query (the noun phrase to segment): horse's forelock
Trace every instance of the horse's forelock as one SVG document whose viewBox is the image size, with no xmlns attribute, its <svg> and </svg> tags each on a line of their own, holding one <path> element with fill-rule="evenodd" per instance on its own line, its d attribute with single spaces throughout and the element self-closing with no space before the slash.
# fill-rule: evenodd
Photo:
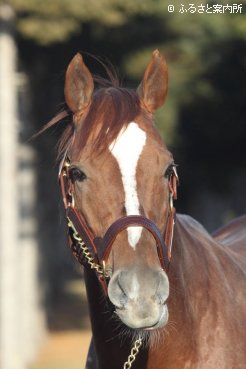
<svg viewBox="0 0 246 369">
<path fill-rule="evenodd" d="M 139 97 L 134 90 L 117 87 L 108 87 L 106 88 L 101 88 L 95 91 L 88 113 L 86 115 L 79 124 L 79 129 L 77 129 L 75 134 L 76 138 L 75 143 L 76 147 L 76 151 L 81 151 L 86 144 L 89 138 L 93 138 L 90 141 L 92 144 L 94 152 L 101 152 L 108 148 L 111 142 L 115 140 L 122 128 L 135 119 L 139 115 L 141 110 Z"/>
<path fill-rule="evenodd" d="M 109 146 L 116 138 L 121 130 L 141 114 L 144 116 L 145 112 L 141 109 L 141 105 L 139 97 L 135 90 L 119 87 L 119 81 L 115 73 L 110 74 L 108 70 L 109 79 L 105 79 L 100 77 L 94 76 L 94 82 L 98 87 L 94 92 L 92 100 L 88 111 L 75 126 L 72 121 L 68 124 L 60 138 L 58 144 L 58 159 L 63 157 L 69 146 L 73 145 L 75 152 L 79 153 L 87 143 L 89 138 L 91 138 L 90 142 L 94 153 L 100 153 L 109 147 Z M 65 111 L 56 116 L 43 128 L 41 132 L 52 126 L 57 124 L 65 116 L 71 116 L 71 113 Z"/>
</svg>

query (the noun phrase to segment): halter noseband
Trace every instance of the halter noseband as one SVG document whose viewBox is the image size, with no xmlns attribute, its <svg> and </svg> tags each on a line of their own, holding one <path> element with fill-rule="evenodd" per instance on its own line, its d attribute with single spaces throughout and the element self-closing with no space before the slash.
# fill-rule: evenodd
<svg viewBox="0 0 246 369">
<path fill-rule="evenodd" d="M 149 219 L 140 215 L 132 215 L 121 217 L 111 224 L 103 237 L 95 237 L 83 218 L 76 208 L 74 198 L 74 186 L 69 174 L 70 162 L 67 156 L 62 164 L 62 167 L 59 174 L 59 181 L 63 198 L 68 228 L 68 233 L 69 245 L 76 259 L 85 267 L 89 267 L 95 270 L 106 294 L 107 294 L 107 284 L 106 279 L 110 277 L 105 268 L 105 264 L 108 258 L 114 242 L 118 234 L 129 227 L 141 226 L 148 230 L 155 238 L 158 255 L 161 266 L 166 272 L 169 270 L 171 255 L 173 232 L 175 221 L 175 209 L 173 206 L 173 199 L 177 199 L 177 185 L 178 177 L 175 166 L 173 173 L 169 178 L 169 210 L 164 236 L 160 231 L 156 225 Z"/>
</svg>

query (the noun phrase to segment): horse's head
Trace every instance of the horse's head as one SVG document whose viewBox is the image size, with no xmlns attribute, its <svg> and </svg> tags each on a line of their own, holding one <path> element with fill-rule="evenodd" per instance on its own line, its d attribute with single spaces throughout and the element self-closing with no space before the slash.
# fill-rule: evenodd
<svg viewBox="0 0 246 369">
<path fill-rule="evenodd" d="M 108 235 L 111 245 L 103 255 L 107 273 L 111 276 L 108 287 L 108 296 L 115 308 L 115 312 L 124 324 L 132 328 L 141 329 L 159 328 L 167 323 L 168 317 L 167 300 L 169 293 L 169 283 L 165 268 L 161 265 L 162 251 L 156 247 L 159 235 L 164 233 L 168 222 L 170 194 L 170 178 L 173 174 L 174 162 L 172 156 L 161 139 L 154 125 L 153 114 L 164 102 L 167 92 L 167 65 L 159 52 L 155 50 L 144 74 L 142 82 L 136 91 L 111 85 L 95 90 L 93 78 L 79 54 L 74 57 L 67 70 L 65 85 L 65 100 L 73 115 L 73 129 L 63 137 L 63 142 L 70 136 L 66 154 L 69 159 L 69 176 L 72 182 L 75 207 L 89 230 L 96 238 L 96 248 L 100 255 L 100 241 L 111 224 L 120 219 L 136 215 L 136 222 L 118 223 L 117 233 L 114 229 Z"/>
</svg>

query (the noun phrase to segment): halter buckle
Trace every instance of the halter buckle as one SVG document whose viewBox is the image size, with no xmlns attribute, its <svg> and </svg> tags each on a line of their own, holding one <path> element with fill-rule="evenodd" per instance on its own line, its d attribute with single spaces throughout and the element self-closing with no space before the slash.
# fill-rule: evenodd
<svg viewBox="0 0 246 369">
<path fill-rule="evenodd" d="M 68 157 L 67 157 L 64 161 L 61 174 L 60 176 L 60 180 L 63 194 L 63 199 L 65 207 L 66 208 L 70 207 L 74 208 L 75 206 L 75 201 L 73 192 L 73 188 L 72 183 L 70 180 L 69 175 L 70 161 Z"/>
</svg>

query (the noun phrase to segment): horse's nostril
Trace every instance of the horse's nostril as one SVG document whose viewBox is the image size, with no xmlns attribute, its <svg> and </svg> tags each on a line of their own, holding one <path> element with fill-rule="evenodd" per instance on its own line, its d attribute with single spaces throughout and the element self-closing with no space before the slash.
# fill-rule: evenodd
<svg viewBox="0 0 246 369">
<path fill-rule="evenodd" d="M 109 284 L 108 290 L 109 298 L 116 308 L 120 309 L 124 309 L 125 305 L 127 304 L 128 298 L 120 279 L 120 273 L 112 278 Z"/>
<path fill-rule="evenodd" d="M 169 285 L 168 280 L 166 274 L 162 273 L 159 273 L 159 280 L 157 289 L 155 294 L 155 298 L 157 302 L 161 305 L 164 305 L 166 302 L 168 298 L 169 294 Z"/>
</svg>

